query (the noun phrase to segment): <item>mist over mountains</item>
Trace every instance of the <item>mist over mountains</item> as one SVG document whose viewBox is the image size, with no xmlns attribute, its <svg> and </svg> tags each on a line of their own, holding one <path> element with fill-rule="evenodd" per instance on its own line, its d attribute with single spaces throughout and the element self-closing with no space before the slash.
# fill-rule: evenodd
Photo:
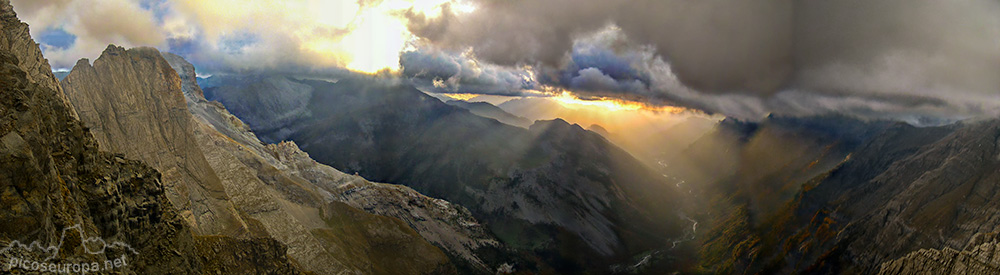
<svg viewBox="0 0 1000 275">
<path fill-rule="evenodd" d="M 542 2 L 449 1 L 281 1 L 236 8 L 219 1 L 104 1 L 108 9 L 87 1 L 0 1 L 0 248 L 0 260 L 59 265 L 104 263 L 128 257 L 128 265 L 109 265 L 95 273 L 269 274 L 1000 274 L 996 228 L 1000 225 L 1000 114 L 996 80 L 999 6 L 990 1 L 791 1 L 730 3 L 722 1 Z M 9 264 L 2 272 L 33 273 L 32 266 Z M 17 244 L 60 244 L 57 252 Z M 96 252 L 98 241 L 115 244 Z"/>
<path fill-rule="evenodd" d="M 501 240 L 515 247 L 553 255 L 545 261 L 563 272 L 598 268 L 612 259 L 667 246 L 669 239 L 679 236 L 685 223 L 680 219 L 682 200 L 663 178 L 625 152 L 598 135 L 561 120 L 537 121 L 526 130 L 474 115 L 467 110 L 445 104 L 408 86 L 390 86 L 349 79 L 335 81 L 299 80 L 279 76 L 241 77 L 213 76 L 205 90 L 206 96 L 225 105 L 242 106 L 233 110 L 236 116 L 255 118 L 261 113 L 296 114 L 272 116 L 263 121 L 247 120 L 248 125 L 265 140 L 293 140 L 322 163 L 375 180 L 404 184 L 424 193 L 467 206 L 477 218 L 484 220 Z M 276 105 L 274 101 L 258 100 L 295 92 L 276 89 L 277 84 L 312 96 L 292 102 L 300 105 Z M 593 251 L 588 253 L 559 253 L 569 247 Z M 246 93 L 261 93 L 253 97 Z"/>
</svg>

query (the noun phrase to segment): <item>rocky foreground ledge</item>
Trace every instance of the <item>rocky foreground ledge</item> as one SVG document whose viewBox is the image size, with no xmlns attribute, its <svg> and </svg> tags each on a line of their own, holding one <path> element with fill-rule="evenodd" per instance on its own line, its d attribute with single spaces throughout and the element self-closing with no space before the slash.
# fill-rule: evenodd
<svg viewBox="0 0 1000 275">
<path fill-rule="evenodd" d="M 969 243 L 964 250 L 960 251 L 951 248 L 937 249 L 922 249 L 895 260 L 890 261 L 882 264 L 879 274 L 892 275 L 917 274 L 1000 274 L 1000 243 L 996 232 L 988 234 L 977 234 Z"/>
</svg>

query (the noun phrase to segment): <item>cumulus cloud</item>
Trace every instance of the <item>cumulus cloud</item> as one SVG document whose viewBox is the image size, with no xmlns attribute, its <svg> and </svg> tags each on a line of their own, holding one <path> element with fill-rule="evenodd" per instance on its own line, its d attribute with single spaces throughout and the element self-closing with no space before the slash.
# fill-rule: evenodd
<svg viewBox="0 0 1000 275">
<path fill-rule="evenodd" d="M 40 37 L 43 32 L 57 30 L 76 36 L 74 42 L 68 45 L 55 46 L 44 44 L 42 46 L 46 56 L 55 68 L 70 68 L 80 57 L 97 57 L 110 43 L 126 46 L 162 46 L 166 38 L 159 30 L 159 26 L 152 11 L 142 7 L 142 1 L 117 0 L 57 0 L 53 1 L 11 0 L 20 18 L 29 23 L 34 37 Z"/>
<path fill-rule="evenodd" d="M 561 0 L 540 2 L 483 0 L 475 2 L 476 10 L 472 13 L 440 17 L 436 20 L 412 20 L 411 31 L 441 45 L 454 48 L 472 47 L 476 56 L 500 64 L 511 64 L 540 62 L 547 65 L 558 65 L 572 46 L 574 39 L 604 27 L 610 23 L 618 25 L 630 36 L 645 44 L 652 44 L 678 68 L 687 83 L 706 90 L 726 90 L 736 87 L 768 90 L 776 87 L 788 72 L 790 56 L 791 18 L 791 0 L 734 1 L 717 0 L 695 1 L 671 0 L 608 1 L 596 0 Z"/>
<path fill-rule="evenodd" d="M 95 57 L 110 43 L 126 46 L 153 46 L 165 51 L 179 52 L 205 71 L 309 71 L 344 68 L 371 73 L 385 68 L 396 69 L 399 56 L 406 46 L 410 35 L 400 14 L 406 13 L 432 16 L 436 7 L 450 0 L 383 0 L 377 1 L 327 0 L 254 1 L 232 0 L 59 0 L 51 1 L 13 0 L 15 8 L 24 20 L 31 24 L 35 35 L 50 29 L 59 29 L 77 37 L 76 43 L 65 49 L 55 47 L 43 49 L 56 67 L 72 66 L 79 57 Z"/>
<path fill-rule="evenodd" d="M 530 71 L 526 69 L 509 68 L 491 64 L 484 64 L 466 55 L 446 52 L 429 48 L 422 48 L 417 50 L 407 51 L 401 54 L 400 59 L 401 73 L 424 91 L 443 93 L 487 94 L 493 95 L 516 96 L 526 95 L 526 91 L 535 90 L 539 87 L 532 77 Z"/>
</svg>

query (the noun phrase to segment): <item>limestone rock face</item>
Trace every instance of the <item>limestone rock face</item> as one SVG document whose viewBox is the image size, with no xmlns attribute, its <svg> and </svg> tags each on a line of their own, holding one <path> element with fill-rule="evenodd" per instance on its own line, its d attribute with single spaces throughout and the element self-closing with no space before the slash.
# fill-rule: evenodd
<svg viewBox="0 0 1000 275">
<path fill-rule="evenodd" d="M 195 80 L 193 67 L 189 64 L 172 68 L 160 51 L 150 48 L 125 49 L 111 46 L 91 65 L 83 59 L 62 83 L 72 102 L 80 111 L 82 119 L 94 129 L 99 143 L 108 145 L 111 151 L 131 155 L 151 163 L 163 171 L 166 188 L 178 202 L 186 204 L 179 208 L 189 214 L 189 222 L 202 228 L 200 235 L 227 235 L 251 238 L 227 243 L 237 247 L 245 246 L 248 240 L 271 237 L 288 247 L 287 254 L 306 270 L 324 274 L 400 274 L 453 273 L 454 269 L 446 255 L 400 221 L 355 210 L 348 205 L 334 206 L 307 180 L 289 175 L 274 166 L 278 161 L 266 158 L 259 141 L 243 145 L 234 140 L 255 140 L 253 134 L 241 127 L 242 122 L 227 117 L 204 99 L 196 85 L 183 82 Z M 211 251 L 200 250 L 199 253 L 217 255 L 219 259 L 252 259 L 256 257 L 275 257 L 279 254 L 247 255 L 221 249 L 219 241 L 210 236 L 203 242 Z M 241 272 L 240 266 L 219 262 L 205 269 L 232 272 Z M 350 220 L 329 218 L 330 211 L 346 211 L 352 213 Z M 396 265 L 389 265 L 381 255 L 389 255 L 390 251 L 401 253 Z M 206 115 L 210 119 L 197 119 L 191 114 Z M 215 127 L 209 120 L 219 122 L 221 127 Z M 203 99 L 199 101 L 188 101 L 187 97 Z M 215 129 L 222 128 L 230 137 Z M 165 55 L 173 60 L 177 56 Z"/>
<path fill-rule="evenodd" d="M 128 252 L 132 252 L 127 264 L 109 272 L 128 274 L 192 274 L 226 270 L 209 268 L 219 260 L 213 253 L 198 254 L 207 247 L 205 238 L 192 236 L 190 227 L 177 214 L 165 196 L 160 173 L 141 162 L 99 151 L 98 144 L 81 122 L 72 115 L 71 110 L 53 84 L 32 76 L 24 68 L 49 67 L 38 62 L 38 56 L 26 55 L 24 64 L 18 58 L 26 52 L 0 48 L 0 249 L 1 258 L 42 259 L 47 256 L 60 263 L 103 262 Z M 299 273 L 296 268 L 285 256 L 285 246 L 269 244 L 264 240 L 245 240 L 240 246 L 248 256 L 236 259 L 226 259 L 226 263 L 239 266 L 249 273 Z M 0 1 L 0 16 L 4 21 L 0 41 L 9 42 L 22 38 L 9 34 L 7 22 L 16 21 L 8 1 Z M 104 241 L 116 244 L 102 253 L 83 253 L 96 243 L 81 237 L 99 237 Z M 235 240 L 229 237 L 217 237 L 212 247 L 227 250 L 236 249 Z M 35 241 L 42 245 L 59 245 L 58 253 L 16 246 Z M 10 269 L 5 265 L 2 272 L 24 272 L 20 268 Z M 116 243 L 128 244 L 135 251 L 127 251 Z M 79 238 L 64 234 L 70 230 L 80 233 Z"/>
<path fill-rule="evenodd" d="M 327 220 L 316 214 L 336 203 L 362 210 L 368 213 L 397 219 L 413 229 L 424 239 L 439 247 L 461 263 L 456 263 L 464 271 L 485 272 L 493 269 L 498 264 L 481 258 L 478 253 L 493 253 L 503 249 L 497 240 L 465 209 L 442 200 L 427 197 L 405 186 L 369 182 L 360 176 L 346 174 L 314 160 L 293 142 L 282 142 L 275 144 L 263 144 L 248 126 L 217 102 L 207 101 L 196 82 L 194 67 L 182 58 L 165 52 L 164 57 L 181 76 L 183 91 L 190 111 L 199 125 L 196 129 L 195 134 L 212 166 L 222 178 L 224 184 L 240 210 L 261 221 L 276 238 L 299 242 L 304 247 L 299 262 L 313 257 L 318 246 L 309 244 L 309 238 L 327 238 L 321 233 L 310 235 L 308 230 L 316 227 L 319 233 L 328 230 L 316 222 Z M 347 266 L 359 260 L 334 256 L 335 260 L 316 258 L 317 262 L 327 263 L 340 261 Z"/>
<path fill-rule="evenodd" d="M 199 234 L 228 235 L 236 236 L 248 233 L 248 229 L 228 200 L 221 182 L 204 157 L 192 134 L 194 125 L 181 92 L 180 79 L 155 48 L 128 49 L 110 45 L 91 66 L 86 59 L 81 60 L 61 83 L 64 90 L 79 114 L 81 119 L 90 129 L 102 149 L 146 162 L 161 172 L 168 197 L 181 214 Z"/>
<path fill-rule="evenodd" d="M 0 50 L 8 51 L 15 56 L 21 61 L 17 66 L 27 73 L 26 77 L 30 81 L 45 88 L 51 89 L 57 92 L 57 96 L 63 103 L 69 105 L 68 100 L 63 92 L 56 79 L 48 62 L 43 56 L 41 51 L 35 41 L 31 38 L 28 25 L 20 21 L 17 17 L 9 0 L 0 0 L 0 32 L 2 32 L 2 36 L 0 36 Z M 74 109 L 69 109 L 71 116 L 76 117 L 76 113 Z"/>
<path fill-rule="evenodd" d="M 989 234 L 979 234 L 966 246 L 965 250 L 960 251 L 950 248 L 938 249 L 922 249 L 918 251 L 912 252 L 901 258 L 883 263 L 880 270 L 879 274 L 892 275 L 929 274 L 1000 274 L 1000 244 L 995 233 Z"/>
</svg>

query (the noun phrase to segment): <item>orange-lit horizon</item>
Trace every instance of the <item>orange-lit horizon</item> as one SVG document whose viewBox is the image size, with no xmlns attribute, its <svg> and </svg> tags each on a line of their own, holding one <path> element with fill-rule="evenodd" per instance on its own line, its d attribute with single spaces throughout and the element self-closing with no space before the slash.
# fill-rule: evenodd
<svg viewBox="0 0 1000 275">
<path fill-rule="evenodd" d="M 582 106 L 594 107 L 608 111 L 614 112 L 623 111 L 648 111 L 658 113 L 662 112 L 675 114 L 692 111 L 686 108 L 673 106 L 657 106 L 635 101 L 629 101 L 621 99 L 603 97 L 591 99 L 584 99 L 576 96 L 569 92 L 565 91 L 551 98 L 564 107 L 571 108 L 578 108 Z"/>
</svg>

